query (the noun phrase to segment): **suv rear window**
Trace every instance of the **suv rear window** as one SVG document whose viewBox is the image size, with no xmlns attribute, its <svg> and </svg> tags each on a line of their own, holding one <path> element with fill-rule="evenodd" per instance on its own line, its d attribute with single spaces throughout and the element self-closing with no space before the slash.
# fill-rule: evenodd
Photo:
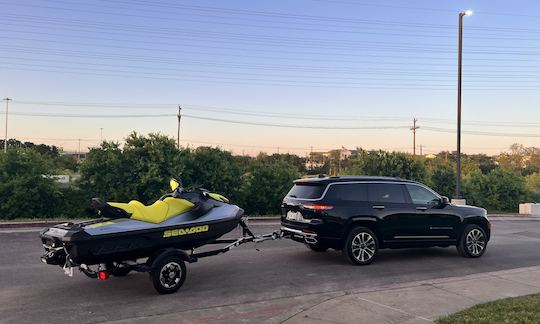
<svg viewBox="0 0 540 324">
<path fill-rule="evenodd" d="M 302 183 L 298 183 L 293 186 L 287 195 L 287 197 L 303 199 L 316 199 L 321 198 L 326 187 L 326 185 L 318 184 Z"/>
<path fill-rule="evenodd" d="M 331 185 L 330 185 L 327 193 L 325 199 L 333 201 L 350 201 L 363 202 L 368 201 L 367 196 L 367 184 L 345 183 L 336 183 Z"/>
</svg>

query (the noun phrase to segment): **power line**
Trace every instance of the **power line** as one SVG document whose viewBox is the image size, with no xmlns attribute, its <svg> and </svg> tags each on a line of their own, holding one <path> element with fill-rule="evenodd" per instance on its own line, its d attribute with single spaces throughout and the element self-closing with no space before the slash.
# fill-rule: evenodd
<svg viewBox="0 0 540 324">
<path fill-rule="evenodd" d="M 28 112 L 14 112 L 10 115 L 24 116 L 33 117 L 47 117 L 70 118 L 155 118 L 172 117 L 176 117 L 176 114 L 113 114 L 76 114 L 54 113 L 50 113 Z"/>
<path fill-rule="evenodd" d="M 356 23 L 369 21 L 370 24 L 377 23 L 418 25 L 421 26 L 432 26 L 435 24 L 421 24 L 417 23 L 395 22 L 375 20 L 370 20 L 354 18 L 333 17 L 310 15 L 304 15 L 265 11 L 241 9 L 235 9 L 218 7 L 214 7 L 194 5 L 187 5 L 172 3 L 161 2 L 157 4 L 153 2 L 134 0 L 128 2 L 116 0 L 111 2 L 121 3 L 132 5 L 136 4 L 141 6 L 148 5 L 153 8 L 157 7 L 161 7 L 169 9 L 174 8 L 207 12 L 218 12 L 239 15 L 259 16 L 286 19 L 306 20 L 325 21 L 348 22 L 352 22 Z M 449 25 L 434 25 L 437 26 L 454 27 Z M 497 26 L 489 27 L 490 28 L 502 28 Z M 61 3 L 67 3 L 63 1 L 54 1 Z M 110 4 L 111 0 L 107 0 L 107 3 Z M 456 13 L 457 9 L 452 12 Z M 540 17 L 540 16 L 530 16 L 533 17 Z M 505 15 L 502 12 L 501 15 Z"/>
<path fill-rule="evenodd" d="M 281 68 L 291 71 L 327 71 L 345 73 L 349 72 L 370 70 L 365 68 L 361 70 L 354 69 L 350 67 L 336 66 L 329 66 L 297 64 L 269 64 L 233 62 L 221 61 L 181 60 L 164 57 L 110 54 L 88 51 L 70 51 L 68 50 L 56 51 L 52 49 L 35 47 L 29 48 L 12 46 L 8 47 L 4 47 L 0 45 L 0 48 L 20 53 L 52 55 L 70 57 L 93 58 L 105 60 L 121 59 L 123 61 L 129 61 L 159 63 L 176 64 L 195 64 L 203 66 L 216 67 L 230 67 L 250 69 L 271 69 L 273 70 Z M 440 67 L 453 65 L 449 63 L 409 62 L 383 61 L 364 61 L 342 60 L 334 59 L 330 61 L 326 60 L 308 59 L 303 58 L 303 62 L 309 61 L 320 62 L 367 64 L 374 64 L 383 63 L 387 65 L 428 66 L 435 66 Z M 499 64 L 495 65 L 476 64 L 470 65 L 469 69 L 490 67 L 507 68 L 512 68 L 513 71 L 519 68 L 527 68 L 528 70 L 540 67 L 528 65 L 526 66 L 504 65 Z M 482 61 L 493 62 L 505 61 L 504 59 L 492 58 L 483 58 Z M 536 62 L 540 60 L 513 59 L 513 61 L 520 62 Z M 382 71 L 405 71 L 394 69 L 385 69 L 380 67 L 373 71 L 379 70 Z M 419 56 L 416 58 L 427 60 L 437 59 L 437 57 L 429 57 Z M 387 56 L 380 54 L 379 56 L 385 58 L 409 58 L 407 57 Z M 248 56 L 264 60 L 265 56 Z M 494 73 L 503 72 L 509 72 L 502 70 L 490 70 Z M 440 71 L 451 71 L 447 69 L 440 70 L 429 69 L 433 72 Z M 248 57 L 239 54 L 238 57 Z M 296 60 L 293 56 L 290 60 Z M 475 60 L 473 57 L 467 60 Z M 287 58 L 277 58 L 280 59 L 289 59 Z M 205 52 L 203 54 L 209 54 Z"/>
<path fill-rule="evenodd" d="M 267 126 L 285 128 L 301 128 L 318 129 L 341 130 L 379 129 L 398 129 L 409 128 L 406 126 L 353 126 L 349 127 L 345 126 L 322 126 L 300 125 L 292 125 L 268 123 L 264 123 L 245 121 L 224 119 L 186 114 L 182 114 L 182 117 L 203 120 L 214 121 L 238 124 L 260 126 Z M 116 115 L 108 114 L 104 115 L 92 114 L 68 114 L 46 113 L 24 112 L 16 112 L 12 115 L 34 117 L 47 117 L 70 118 L 150 118 L 173 117 L 177 117 L 177 114 L 162 114 L 140 115 L 128 114 Z"/>
<path fill-rule="evenodd" d="M 376 126 L 326 126 L 300 125 L 269 123 L 246 121 L 217 118 L 186 114 L 181 115 L 188 118 L 228 123 L 256 126 L 261 126 L 285 128 L 308 129 L 348 130 L 365 130 L 388 129 L 408 129 L 408 126 L 390 126 L 386 125 Z M 80 118 L 146 118 L 169 117 L 178 117 L 174 114 L 132 115 L 106 115 L 84 114 L 62 114 L 14 112 L 13 115 L 43 117 L 57 117 Z M 540 134 L 520 133 L 504 133 L 475 131 L 463 131 L 464 134 L 493 136 L 512 137 L 540 137 Z M 428 126 L 424 126 L 423 130 L 438 132 L 455 133 L 455 130 Z"/>
<path fill-rule="evenodd" d="M 156 28 L 157 30 L 145 25 L 98 23 L 92 21 L 66 20 L 60 21 L 38 16 L 30 16 L 12 15 L 8 14 L 4 19 L 15 23 L 13 26 L 40 28 L 45 24 L 48 29 L 59 29 L 63 30 L 67 27 L 69 31 L 78 31 L 95 33 L 116 34 L 124 35 L 126 33 L 130 33 L 139 36 L 142 34 L 151 34 L 153 38 L 177 39 L 180 34 L 188 34 L 185 36 L 191 36 L 196 35 L 210 37 L 234 37 L 244 39 L 250 38 L 255 39 L 306 42 L 312 42 L 338 44 L 349 43 L 353 40 L 347 39 L 324 38 L 326 39 L 306 37 L 301 38 L 286 36 L 281 37 L 273 35 L 240 33 L 182 28 L 176 30 Z M 381 29 L 388 32 L 381 32 L 380 28 L 376 29 L 376 32 L 367 31 L 363 29 L 362 31 L 346 30 L 342 31 L 336 30 L 312 30 L 321 32 L 358 35 L 381 35 L 401 37 L 406 36 L 415 37 L 438 38 L 454 38 L 453 33 L 441 34 L 433 34 L 425 33 L 417 34 L 403 33 L 403 29 L 395 30 Z M 472 39 L 493 40 L 537 40 L 540 38 L 527 37 L 523 37 L 523 32 L 532 33 L 540 33 L 540 30 L 534 31 L 517 30 L 511 32 L 519 34 L 519 36 L 489 33 L 483 32 L 477 35 L 474 32 L 468 36 Z M 472 44 L 471 46 L 478 47 L 483 45 Z M 4 31 L 13 31 L 11 28 Z M 366 41 L 373 44 L 375 41 Z M 33 17 L 28 19 L 25 17 Z M 442 44 L 446 46 L 450 45 Z"/>
<path fill-rule="evenodd" d="M 532 138 L 540 137 L 540 134 L 515 133 L 501 133 L 493 132 L 473 131 L 462 131 L 463 134 L 478 135 L 490 136 L 503 137 L 534 137 Z M 423 130 L 438 132 L 450 133 L 455 134 L 455 130 L 435 127 L 423 126 Z"/>
<path fill-rule="evenodd" d="M 101 29 L 109 29 L 129 31 L 150 32 L 168 35 L 173 35 L 184 31 L 183 29 L 165 28 L 155 25 L 122 24 L 107 22 L 91 21 L 61 18 L 61 19 L 42 16 L 28 15 L 22 15 L 9 13 L 4 16 L 4 19 L 20 24 L 21 22 L 33 24 L 38 23 L 45 23 L 49 26 L 51 25 L 78 26 L 91 27 Z M 350 34 L 364 35 L 366 30 L 386 31 L 393 32 L 394 35 L 398 35 L 404 31 L 403 28 L 409 26 L 399 26 L 399 29 L 393 28 L 386 28 L 379 26 L 362 26 L 362 31 L 351 29 L 344 29 L 301 28 L 290 26 L 279 26 L 274 23 L 270 26 L 250 24 L 223 22 L 212 20 L 195 20 L 183 17 L 182 21 L 209 24 L 221 24 L 239 26 L 252 28 L 267 28 L 271 27 L 272 31 L 279 29 L 310 31 L 328 33 Z M 495 28 L 483 27 L 475 30 L 473 26 L 471 37 L 476 37 L 475 32 L 481 32 L 481 36 L 509 36 L 500 34 L 501 33 L 540 33 L 540 30 L 517 28 Z M 425 34 L 422 29 L 422 34 L 411 34 L 411 36 L 428 37 L 452 37 L 449 26 L 447 26 L 448 31 L 444 30 L 436 30 L 444 34 Z M 331 27 L 342 28 L 345 26 L 335 26 L 324 24 L 326 28 Z M 496 30 L 499 34 L 490 33 L 485 33 L 486 31 L 492 32 Z M 425 26 L 413 26 L 425 29 Z"/>
<path fill-rule="evenodd" d="M 122 15 L 126 17 L 140 18 L 144 19 L 173 20 L 177 21 L 178 17 L 151 16 L 146 13 L 155 11 L 154 8 L 160 7 L 170 9 L 182 9 L 183 13 L 187 10 L 192 11 L 204 12 L 207 18 L 209 13 L 223 13 L 235 15 L 248 16 L 248 19 L 252 17 L 258 17 L 294 20 L 294 23 L 302 22 L 302 23 L 314 21 L 319 22 L 335 22 L 343 24 L 362 24 L 407 27 L 422 27 L 442 28 L 446 29 L 455 27 L 451 25 L 435 24 L 429 24 L 414 22 L 392 21 L 382 20 L 336 17 L 331 17 L 293 14 L 274 12 L 212 7 L 165 3 L 146 3 L 152 7 L 145 7 L 145 15 L 128 13 L 125 9 L 133 9 L 133 5 L 139 5 L 144 4 L 144 2 L 131 1 L 123 3 L 129 5 L 129 7 L 114 7 L 101 5 L 100 7 L 105 8 L 107 7 L 116 10 L 122 10 Z M 82 12 L 94 14 L 109 15 L 117 16 L 117 12 L 100 11 L 77 8 L 72 8 L 48 6 L 32 4 L 32 8 L 50 9 L 73 12 Z M 470 29 L 486 29 L 493 30 L 504 29 L 504 27 L 496 26 L 471 26 Z M 7 3 L 3 2 L 1 3 L 8 6 L 27 7 L 28 5 L 17 3 Z M 55 1 L 53 2 L 72 5 L 73 3 L 61 1 Z M 107 0 L 107 5 L 112 2 Z M 167 9 L 167 14 L 171 11 Z M 116 1 L 118 4 L 123 2 Z"/>
<path fill-rule="evenodd" d="M 382 4 L 366 3 L 356 2 L 352 1 L 338 0 L 313 0 L 311 1 L 334 3 L 340 3 L 361 6 L 388 8 L 402 9 L 413 10 L 431 11 L 436 12 L 448 12 L 455 13 L 458 11 L 454 9 L 448 9 L 428 7 L 416 7 L 393 5 Z M 495 13 L 493 12 L 475 11 L 476 13 L 484 15 L 488 15 L 507 16 L 519 17 L 540 18 L 539 15 L 522 14 L 512 13 Z"/>
<path fill-rule="evenodd" d="M 281 112 L 256 111 L 252 110 L 191 104 L 183 104 L 183 109 L 197 111 L 205 111 L 216 112 L 222 114 L 227 114 L 271 118 L 298 118 L 314 120 L 337 121 L 355 121 L 359 120 L 364 121 L 407 121 L 410 117 L 402 116 L 377 116 L 353 115 L 305 114 L 297 114 Z M 12 104 L 19 105 L 29 105 L 52 106 L 69 107 L 92 108 L 118 108 L 141 109 L 171 109 L 171 107 L 176 107 L 176 103 L 117 103 L 95 102 L 70 102 L 48 101 L 18 100 L 13 100 Z M 504 122 L 481 120 L 469 120 L 462 123 L 475 126 L 512 127 L 540 127 L 540 123 L 524 121 Z M 427 117 L 419 116 L 423 123 L 448 123 L 455 121 L 450 119 Z M 150 116 L 165 117 L 170 117 L 174 114 L 153 114 Z M 59 114 L 68 117 L 83 117 L 87 115 L 73 115 Z M 100 117 L 107 117 L 112 115 L 97 115 Z M 33 114 L 33 112 L 21 112 L 27 114 Z M 131 115 L 119 115 L 121 116 L 133 116 Z M 140 115 L 143 117 L 150 115 Z"/>
<path fill-rule="evenodd" d="M 82 75 L 91 75 L 113 77 L 164 80 L 189 81 L 194 82 L 215 83 L 218 79 L 220 84 L 241 84 L 253 86 L 268 86 L 291 87 L 314 88 L 367 89 L 390 90 L 420 90 L 424 91 L 431 90 L 448 91 L 454 89 L 452 84 L 434 84 L 430 80 L 428 85 L 424 85 L 415 83 L 396 83 L 392 84 L 386 83 L 377 84 L 372 82 L 366 83 L 357 83 L 349 82 L 345 83 L 335 82 L 292 80 L 281 80 L 257 79 L 208 76 L 177 77 L 165 74 L 155 73 L 144 73 L 128 71 L 114 71 L 99 69 L 83 69 L 73 70 L 60 67 L 52 67 L 58 69 L 27 68 L 15 67 L 12 64 L 7 66 L 0 66 L 4 69 L 22 71 L 26 71 L 60 73 Z M 539 91 L 539 87 L 512 86 L 500 85 L 502 86 L 478 87 L 468 87 L 467 91 Z M 40 66 L 29 64 L 17 64 L 24 66 Z"/>
<path fill-rule="evenodd" d="M 228 123 L 247 125 L 262 126 L 278 127 L 283 128 L 292 128 L 315 129 L 342 130 L 364 130 L 387 129 L 407 129 L 409 126 L 353 126 L 349 127 L 343 126 L 344 127 L 334 126 L 323 126 L 301 125 L 289 125 L 283 124 L 265 123 L 242 121 L 225 119 L 208 117 L 197 116 L 184 114 L 183 116 L 186 117 L 196 119 L 214 121 Z"/>
<path fill-rule="evenodd" d="M 449 53 L 447 48 L 438 49 L 432 48 L 423 48 L 408 46 L 397 46 L 353 45 L 337 45 L 330 47 L 326 45 L 314 44 L 303 45 L 299 43 L 291 43 L 287 46 L 295 48 L 322 49 L 328 48 L 350 50 L 355 49 L 372 50 L 372 52 L 413 53 Z M 38 38 L 25 38 L 10 36 L 4 36 L 4 38 L 16 40 L 20 41 L 23 40 L 35 42 L 63 44 L 91 47 L 95 47 L 106 46 L 103 44 L 95 44 L 87 42 L 82 42 L 55 40 Z M 508 54 L 524 56 L 533 56 L 538 55 L 538 52 L 508 51 L 471 50 L 467 50 L 465 54 L 500 55 L 506 55 Z M 107 44 L 106 47 L 122 49 L 137 50 L 155 51 L 155 48 L 147 47 L 124 46 Z M 273 45 L 268 41 L 262 41 L 260 42 L 249 40 L 244 41 L 238 40 L 248 45 L 251 45 L 259 43 L 263 45 Z M 227 40 L 221 38 L 213 41 L 218 43 L 231 44 Z M 196 41 L 203 42 L 205 41 L 197 37 Z M 282 45 L 282 42 L 273 42 L 277 45 Z M 123 42 L 117 39 L 109 39 L 113 41 Z M 175 52 L 170 50 L 159 50 L 167 52 Z M 201 47 L 213 47 L 202 44 Z M 178 44 L 170 44 L 173 46 L 181 46 Z"/>
<path fill-rule="evenodd" d="M 362 72 L 349 73 L 356 76 L 330 76 L 331 72 L 305 72 L 293 74 L 272 74 L 228 71 L 227 75 L 256 76 L 268 78 L 285 78 L 289 77 L 298 78 L 316 78 L 323 77 L 327 80 L 354 80 L 363 81 L 367 80 L 382 81 L 390 80 L 393 81 L 404 81 L 427 82 L 431 84 L 435 81 L 454 81 L 454 78 L 443 78 L 447 75 L 450 76 L 450 73 L 446 74 L 439 73 L 429 74 L 425 74 L 410 72 L 400 72 L 400 69 L 394 73 L 387 73 L 375 70 Z M 211 71 L 174 68 L 170 66 L 166 67 L 147 67 L 135 65 L 112 64 L 88 62 L 74 62 L 74 61 L 27 58 L 19 57 L 1 57 L 6 65 L 11 60 L 16 61 L 13 65 L 22 64 L 17 61 L 44 62 L 48 62 L 88 66 L 135 69 L 129 73 L 141 70 L 164 71 L 174 71 L 183 72 L 183 76 L 191 76 L 185 73 L 187 72 L 197 73 L 197 77 L 202 75 L 206 76 L 216 74 L 220 77 L 224 72 L 218 71 Z M 522 82 L 527 82 L 527 84 L 535 83 L 540 76 L 540 74 L 510 75 L 499 75 L 493 76 L 473 73 L 466 75 L 470 78 L 468 82 L 480 82 L 479 78 L 490 78 L 486 80 L 482 79 L 482 84 L 494 82 L 493 83 L 512 80 Z M 174 74 L 167 73 L 166 75 L 174 76 Z M 360 73 L 367 75 L 358 76 Z M 425 78 L 432 75 L 434 77 Z M 402 76 L 400 79 L 396 76 Z M 155 74 L 155 72 L 150 73 Z"/>
</svg>

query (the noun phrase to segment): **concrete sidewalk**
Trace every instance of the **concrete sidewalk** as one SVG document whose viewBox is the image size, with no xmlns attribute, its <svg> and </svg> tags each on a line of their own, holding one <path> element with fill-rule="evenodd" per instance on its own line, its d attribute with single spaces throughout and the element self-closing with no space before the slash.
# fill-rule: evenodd
<svg viewBox="0 0 540 324">
<path fill-rule="evenodd" d="M 540 266 L 472 275 L 465 277 L 449 278 L 411 283 L 384 288 L 374 291 L 351 291 L 342 296 L 335 297 L 314 306 L 295 315 L 284 322 L 289 324 L 300 323 L 429 323 L 442 316 L 450 314 L 477 304 L 508 297 L 513 297 L 536 293 L 540 293 Z"/>
<path fill-rule="evenodd" d="M 420 323 L 430 323 L 438 318 L 477 304 L 508 297 L 514 297 L 540 292 L 540 266 L 537 266 L 465 276 L 413 282 L 366 290 L 337 291 L 324 293 L 316 293 L 291 297 L 275 297 L 266 300 L 240 303 L 233 303 L 178 312 L 139 317 L 133 317 L 105 323 L 125 324 L 178 323 L 193 324 L 216 323 L 276 323 L 296 324 L 305 323 L 324 324 L 347 323 L 401 323 L 405 324 Z"/>
</svg>

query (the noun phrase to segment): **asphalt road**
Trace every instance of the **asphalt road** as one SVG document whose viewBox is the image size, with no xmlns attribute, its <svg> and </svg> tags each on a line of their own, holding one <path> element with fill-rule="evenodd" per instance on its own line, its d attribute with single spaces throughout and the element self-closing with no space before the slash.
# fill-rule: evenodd
<svg viewBox="0 0 540 324">
<path fill-rule="evenodd" d="M 38 260 L 42 253 L 42 248 L 36 232 L 0 232 L 0 322 L 13 323 L 73 322 L 84 323 L 145 318 L 166 314 L 198 311 L 215 313 L 232 305 L 240 305 L 250 302 L 268 302 L 286 297 L 298 296 L 298 303 L 302 303 L 302 299 L 321 293 L 376 287 L 420 280 L 457 276 L 529 266 L 540 265 L 540 221 L 493 221 L 493 235 L 485 255 L 479 259 L 467 259 L 458 256 L 454 247 L 440 248 L 396 250 L 382 250 L 377 260 L 371 266 L 355 267 L 345 262 L 339 251 L 330 251 L 323 253 L 311 252 L 302 245 L 289 240 L 270 241 L 257 245 L 258 252 L 251 243 L 225 254 L 202 259 L 197 263 L 189 264 L 186 282 L 177 294 L 162 296 L 156 294 L 146 273 L 133 273 L 124 278 L 113 278 L 102 282 L 90 279 L 77 271 L 71 279 L 64 275 L 59 267 L 44 265 Z M 276 225 L 253 225 L 254 232 L 261 233 L 271 232 L 279 227 Z M 276 315 L 270 312 L 267 317 Z M 207 322 L 203 319 L 196 322 Z"/>
</svg>

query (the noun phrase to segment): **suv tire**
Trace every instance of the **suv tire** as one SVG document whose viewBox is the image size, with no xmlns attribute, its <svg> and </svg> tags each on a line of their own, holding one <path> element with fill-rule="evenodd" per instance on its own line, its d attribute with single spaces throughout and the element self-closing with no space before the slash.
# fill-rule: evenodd
<svg viewBox="0 0 540 324">
<path fill-rule="evenodd" d="M 344 243 L 344 247 L 342 252 L 348 261 L 355 265 L 368 265 L 375 259 L 378 249 L 378 240 L 376 234 L 368 228 L 364 227 L 353 227 Z"/>
<path fill-rule="evenodd" d="M 474 224 L 469 225 L 465 226 L 457 246 L 458 253 L 462 256 L 470 258 L 477 258 L 483 255 L 486 249 L 487 245 L 487 238 L 485 230 L 481 227 Z"/>
<path fill-rule="evenodd" d="M 308 243 L 304 244 L 311 250 L 315 252 L 324 252 L 328 250 L 328 247 L 323 246 L 316 244 L 306 244 Z"/>
</svg>

